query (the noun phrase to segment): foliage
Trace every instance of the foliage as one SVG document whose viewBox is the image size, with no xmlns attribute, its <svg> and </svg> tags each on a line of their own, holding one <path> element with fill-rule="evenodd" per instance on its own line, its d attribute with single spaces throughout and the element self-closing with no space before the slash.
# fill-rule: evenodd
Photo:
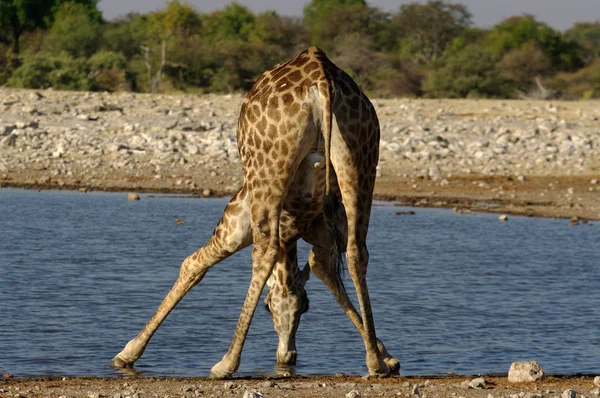
<svg viewBox="0 0 600 398">
<path fill-rule="evenodd" d="M 104 25 L 102 42 L 102 46 L 104 50 L 120 53 L 124 55 L 129 61 L 135 56 L 141 54 L 141 45 L 148 40 L 148 16 L 131 13 L 123 18 Z"/>
<path fill-rule="evenodd" d="M 63 0 L 0 0 L 0 42 L 11 45 L 14 54 L 20 53 L 20 39 L 23 33 L 40 28 L 47 28 L 51 25 L 55 18 L 55 13 L 65 1 Z M 101 15 L 97 8 L 97 0 L 74 0 L 73 2 L 84 5 L 90 12 L 93 21 L 98 23 L 101 19 Z"/>
<path fill-rule="evenodd" d="M 549 59 L 538 46 L 535 42 L 530 42 L 524 46 L 506 53 L 499 65 L 500 72 L 505 77 L 515 83 L 516 87 L 522 90 L 526 90 L 534 81 L 535 77 L 548 75 L 551 71 L 551 63 Z"/>
<path fill-rule="evenodd" d="M 331 40 L 328 23 L 332 16 L 343 12 L 344 8 L 352 6 L 367 6 L 366 0 L 313 0 L 304 7 L 304 24 L 311 37 L 311 43 L 317 45 L 327 50 L 329 49 L 328 44 Z"/>
<path fill-rule="evenodd" d="M 490 33 L 484 41 L 485 48 L 497 57 L 501 57 L 509 51 L 516 50 L 525 46 L 532 42 L 536 43 L 539 47 L 550 60 L 555 69 L 562 70 L 572 70 L 578 67 L 582 64 L 580 47 L 574 42 L 565 38 L 561 33 L 549 27 L 547 24 L 536 21 L 533 16 L 525 15 L 527 16 L 513 17 L 509 18 L 497 25 Z"/>
<path fill-rule="evenodd" d="M 50 30 L 48 41 L 49 48 L 56 52 L 66 52 L 74 57 L 88 57 L 95 53 L 100 46 L 101 36 L 101 27 L 99 23 L 95 21 L 94 13 L 90 12 L 89 8 L 82 4 L 73 2 L 65 2 L 57 8 L 55 15 L 55 21 Z"/>
<path fill-rule="evenodd" d="M 13 74 L 8 80 L 7 84 L 12 87 L 23 88 L 43 88 L 52 87 L 56 89 L 71 90 L 87 90 L 91 87 L 91 83 L 88 77 L 89 69 L 83 60 L 75 59 L 65 53 L 57 55 L 46 53 L 40 53 L 27 57 L 24 62 Z"/>
<path fill-rule="evenodd" d="M 366 0 L 312 0 L 305 5 L 303 18 L 284 17 L 273 11 L 254 13 L 236 1 L 212 13 L 201 13 L 183 0 L 167 0 L 163 8 L 147 14 L 132 13 L 111 21 L 103 21 L 97 6 L 98 0 L 0 0 L 0 83 L 20 87 L 54 87 L 64 89 L 212 92 L 247 91 L 259 75 L 275 64 L 289 59 L 310 45 L 318 45 L 370 95 L 385 96 L 513 97 L 520 92 L 531 92 L 541 83 L 565 98 L 599 97 L 600 23 L 578 23 L 563 34 L 527 15 L 508 18 L 491 29 L 471 27 L 471 14 L 464 5 L 444 0 L 416 1 L 401 5 L 396 12 L 384 12 L 367 4 Z"/>
<path fill-rule="evenodd" d="M 563 98 L 574 99 L 583 99 L 600 98 L 600 58 L 596 58 L 589 66 L 572 73 L 560 73 L 550 82 L 549 86 L 560 93 Z"/>
<path fill-rule="evenodd" d="M 505 79 L 501 77 L 496 68 L 495 58 L 488 52 L 476 45 L 470 45 L 455 53 L 450 53 L 446 55 L 443 66 L 432 73 L 424 83 L 424 88 L 427 95 L 431 97 L 463 98 L 468 97 L 478 98 L 483 97 L 505 97 L 510 95 Z"/>
<path fill-rule="evenodd" d="M 172 0 L 167 3 L 166 9 L 152 13 L 149 18 L 148 23 L 149 34 L 161 39 L 165 39 L 173 35 L 186 36 L 190 36 L 191 34 L 198 33 L 201 24 L 199 14 L 188 4 L 182 4 L 177 0 Z"/>
<path fill-rule="evenodd" d="M 577 23 L 571 28 L 565 32 L 565 37 L 566 39 L 576 43 L 584 50 L 584 61 L 589 62 L 595 57 L 600 56 L 600 22 L 596 22 L 594 23 Z"/>
<path fill-rule="evenodd" d="M 393 18 L 394 29 L 398 34 L 399 39 L 398 46 L 404 54 L 417 57 L 424 62 L 429 62 L 437 59 L 442 55 L 447 45 L 451 43 L 453 39 L 461 35 L 470 24 L 472 16 L 466 7 L 461 4 L 448 3 L 440 0 L 431 0 L 424 4 L 417 3 L 401 4 L 399 13 Z"/>
<path fill-rule="evenodd" d="M 223 9 L 207 15 L 202 16 L 202 33 L 210 42 L 234 41 L 238 40 L 247 41 L 254 26 L 255 20 L 255 16 L 246 7 L 235 2 L 232 2 Z"/>
</svg>

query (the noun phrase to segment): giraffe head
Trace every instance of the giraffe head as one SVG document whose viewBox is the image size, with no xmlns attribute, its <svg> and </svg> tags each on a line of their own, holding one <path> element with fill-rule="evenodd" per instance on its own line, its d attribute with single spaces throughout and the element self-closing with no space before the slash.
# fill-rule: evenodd
<svg viewBox="0 0 600 398">
<path fill-rule="evenodd" d="M 309 309 L 309 301 L 306 293 L 305 286 L 310 274 L 310 268 L 308 264 L 301 271 L 297 266 L 296 251 L 295 247 L 287 250 L 285 261 L 293 261 L 293 266 L 286 269 L 291 269 L 291 273 L 286 273 L 283 266 L 276 265 L 271 276 L 267 282 L 269 290 L 264 302 L 266 310 L 272 315 L 274 327 L 278 335 L 279 341 L 277 351 L 277 365 L 291 366 L 296 364 L 296 353 L 295 338 L 301 315 Z"/>
</svg>

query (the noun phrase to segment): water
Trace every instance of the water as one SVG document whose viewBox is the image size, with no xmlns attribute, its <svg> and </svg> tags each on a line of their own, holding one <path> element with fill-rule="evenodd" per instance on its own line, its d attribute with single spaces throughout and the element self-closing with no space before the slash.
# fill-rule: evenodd
<svg viewBox="0 0 600 398">
<path fill-rule="evenodd" d="M 418 209 L 415 216 L 395 216 L 393 212 L 407 209 L 387 205 L 374 207 L 369 240 L 371 259 L 368 277 L 378 334 L 402 364 L 402 375 L 495 373 L 505 373 L 513 360 L 537 360 L 549 374 L 600 373 L 600 246 L 600 224 L 571 227 L 563 220 L 512 217 L 503 224 L 492 214 L 458 215 L 446 210 Z M 63 375 L 119 375 L 109 365 L 111 358 L 142 328 L 177 277 L 181 260 L 207 241 L 227 201 L 223 199 L 197 199 L 143 195 L 140 202 L 128 202 L 125 194 L 27 191 L 6 189 L 0 191 L 0 373 L 10 372 L 18 376 Z M 215 267 L 182 301 L 157 332 L 135 368 L 146 375 L 203 376 L 219 361 L 229 346 L 250 278 L 250 253 L 247 249 Z M 362 340 L 324 285 L 313 276 L 306 286 L 311 302 L 310 311 L 303 316 L 297 338 L 298 374 L 366 373 Z M 256 312 L 242 357 L 241 375 L 273 372 L 277 339 L 270 317 L 261 307 Z M 301 265 L 305 262 L 309 247 L 300 246 Z M 184 219 L 185 225 L 175 225 L 174 216 Z"/>
</svg>

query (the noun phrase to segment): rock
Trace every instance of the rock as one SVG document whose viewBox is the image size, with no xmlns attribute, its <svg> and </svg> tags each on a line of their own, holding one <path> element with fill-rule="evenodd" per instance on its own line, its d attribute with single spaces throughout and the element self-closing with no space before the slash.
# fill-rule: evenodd
<svg viewBox="0 0 600 398">
<path fill-rule="evenodd" d="M 577 395 L 575 390 L 571 389 L 567 389 L 562 393 L 561 398 L 576 398 Z"/>
<path fill-rule="evenodd" d="M 361 397 L 361 393 L 357 390 L 353 390 L 349 392 L 344 396 L 347 398 L 359 398 Z"/>
<path fill-rule="evenodd" d="M 502 216 L 501 214 L 498 218 L 499 221 L 503 222 L 508 220 L 508 216 L 504 214 Z"/>
<path fill-rule="evenodd" d="M 508 381 L 513 383 L 518 382 L 529 382 L 538 380 L 543 378 L 544 373 L 542 368 L 534 361 L 529 361 L 527 362 L 513 362 L 509 370 L 508 377 Z"/>
<path fill-rule="evenodd" d="M 271 388 L 276 386 L 276 383 L 270 380 L 268 380 L 263 382 L 262 382 L 258 384 L 258 387 L 263 388 Z"/>
<path fill-rule="evenodd" d="M 236 382 L 232 381 L 228 381 L 224 383 L 224 389 L 228 390 L 232 390 L 238 387 L 238 384 Z"/>
<path fill-rule="evenodd" d="M 414 385 L 411 390 L 411 394 L 414 395 L 419 396 L 420 394 L 420 392 L 417 385 Z"/>
<path fill-rule="evenodd" d="M 136 201 L 140 200 L 140 199 L 139 195 L 138 195 L 134 193 L 129 193 L 128 196 L 128 200 L 132 201 Z"/>
<path fill-rule="evenodd" d="M 598 387 L 600 387 L 600 376 L 596 376 L 593 381 L 594 385 Z"/>
<path fill-rule="evenodd" d="M 260 392 L 253 390 L 246 390 L 244 393 L 243 398 L 263 398 L 263 396 Z"/>
<path fill-rule="evenodd" d="M 210 197 L 214 194 L 213 193 L 211 189 L 204 189 L 202 193 L 203 196 L 206 197 Z"/>
<path fill-rule="evenodd" d="M 486 382 L 484 378 L 476 378 L 472 380 L 471 380 L 469 384 L 469 387 L 473 389 L 484 389 L 486 385 Z"/>
</svg>

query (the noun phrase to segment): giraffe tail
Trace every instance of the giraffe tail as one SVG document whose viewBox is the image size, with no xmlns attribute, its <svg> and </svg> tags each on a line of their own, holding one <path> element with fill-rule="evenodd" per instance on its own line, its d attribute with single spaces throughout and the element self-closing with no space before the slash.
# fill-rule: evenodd
<svg viewBox="0 0 600 398">
<path fill-rule="evenodd" d="M 343 209 L 341 202 L 332 191 L 331 186 L 331 144 L 332 122 L 333 115 L 331 98 L 332 94 L 331 86 L 328 82 L 319 86 L 319 98 L 322 118 L 321 123 L 321 130 L 324 138 L 325 154 L 325 169 L 326 181 L 325 194 L 323 198 L 323 209 L 325 218 L 326 226 L 331 236 L 333 243 L 331 260 L 335 270 L 336 280 L 344 291 L 343 275 L 345 268 L 342 254 L 345 250 L 345 239 L 338 226 L 341 221 L 340 213 Z"/>
</svg>

